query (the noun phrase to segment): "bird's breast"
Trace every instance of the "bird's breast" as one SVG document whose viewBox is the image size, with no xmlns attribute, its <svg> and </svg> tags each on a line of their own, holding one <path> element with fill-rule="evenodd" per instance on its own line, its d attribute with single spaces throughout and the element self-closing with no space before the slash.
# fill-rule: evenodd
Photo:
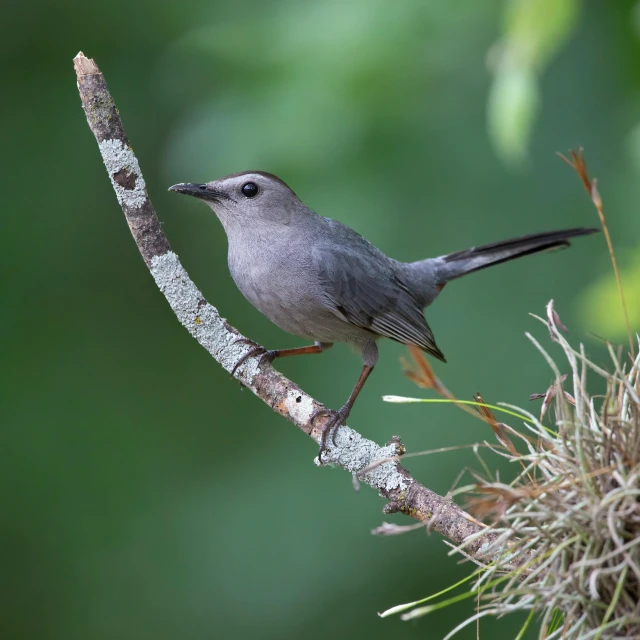
<svg viewBox="0 0 640 640">
<path fill-rule="evenodd" d="M 275 240 L 271 243 L 265 242 L 254 242 L 242 248 L 230 249 L 229 256 L 229 269 L 236 284 L 245 297 L 264 314 L 270 317 L 271 306 L 280 307 L 295 304 L 302 291 L 308 291 L 312 286 L 312 274 L 305 266 L 305 262 L 299 251 L 294 252 L 282 242 Z"/>
<path fill-rule="evenodd" d="M 272 322 L 289 333 L 309 339 L 329 342 L 336 341 L 348 341 L 353 328 L 335 315 L 327 306 L 317 275 L 311 266 L 310 256 L 306 256 L 304 249 L 276 242 L 271 246 L 261 245 L 229 252 L 229 268 L 234 281 L 247 300 Z"/>
</svg>

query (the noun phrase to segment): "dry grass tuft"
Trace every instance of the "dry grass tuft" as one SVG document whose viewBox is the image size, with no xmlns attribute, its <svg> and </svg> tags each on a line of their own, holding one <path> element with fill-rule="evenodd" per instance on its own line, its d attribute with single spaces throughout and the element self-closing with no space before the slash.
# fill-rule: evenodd
<svg viewBox="0 0 640 640">
<path fill-rule="evenodd" d="M 560 157 L 576 171 L 597 210 L 605 234 L 627 324 L 630 351 L 626 356 L 609 344 L 610 363 L 608 370 L 587 359 L 583 345 L 576 351 L 562 335 L 566 330 L 550 301 L 545 321 L 551 340 L 562 348 L 565 357 L 560 368 L 533 335 L 526 334 L 553 369 L 554 381 L 545 393 L 532 394 L 531 400 L 543 399 L 539 418 L 517 407 L 486 405 L 478 393 L 473 402 L 457 400 L 435 376 L 422 355 L 415 350 L 411 354 L 417 366 L 406 372 L 419 386 L 435 390 L 443 398 L 424 402 L 451 402 L 473 413 L 489 424 L 500 446 L 485 445 L 497 454 L 519 464 L 523 469 L 509 485 L 487 477 L 456 492 L 466 494 L 468 510 L 491 525 L 476 537 L 488 536 L 483 559 L 472 558 L 480 566 L 466 579 L 440 593 L 390 609 L 381 616 L 399 613 L 408 621 L 468 598 L 477 599 L 477 612 L 452 630 L 444 640 L 483 617 L 525 612 L 529 615 L 516 640 L 520 640 L 536 616 L 540 621 L 540 639 L 565 638 L 569 640 L 640 639 L 640 355 L 636 356 L 623 290 L 596 180 L 589 178 L 582 150 L 571 151 L 571 159 Z M 520 433 L 497 419 L 492 409 L 521 418 L 527 434 Z M 455 595 L 449 594 L 463 584 L 472 584 L 468 591 Z M 554 415 L 553 429 L 543 425 L 544 418 Z M 416 399 L 385 397 L 393 402 L 420 401 Z M 469 558 L 464 546 L 452 549 Z M 488 477 L 490 467 L 480 458 Z"/>
<path fill-rule="evenodd" d="M 526 463 L 526 470 L 509 486 L 489 482 L 479 487 L 479 500 L 493 498 L 490 513 L 500 517 L 492 531 L 500 533 L 500 540 L 487 551 L 494 560 L 479 576 L 475 586 L 481 595 L 481 611 L 495 615 L 526 610 L 542 614 L 541 637 L 586 638 L 640 638 L 640 357 L 629 363 L 622 362 L 613 348 L 609 349 L 612 362 L 611 373 L 587 360 L 583 346 L 577 352 L 563 336 L 559 328 L 559 320 L 550 302 L 546 321 L 552 340 L 562 347 L 569 368 L 570 392 L 562 390 L 563 378 L 550 357 L 534 339 L 530 337 L 554 369 L 556 381 L 550 389 L 554 403 L 556 430 L 549 430 L 537 419 L 527 425 L 535 440 L 524 455 L 509 455 L 511 460 Z M 602 379 L 606 393 L 595 398 L 587 389 L 588 373 Z M 496 580 L 500 583 L 491 588 L 486 586 Z"/>
<path fill-rule="evenodd" d="M 479 598 L 477 613 L 457 627 L 450 635 L 483 616 L 500 616 L 515 612 L 530 612 L 525 627 L 538 615 L 541 619 L 540 638 L 563 638 L 581 640 L 604 638 L 640 638 L 640 357 L 625 363 L 611 346 L 610 372 L 588 360 L 583 347 L 576 351 L 562 335 L 560 322 L 551 302 L 548 306 L 546 323 L 552 340 L 561 346 L 569 372 L 565 377 L 541 345 L 528 335 L 553 369 L 556 380 L 547 393 L 538 395 L 544 399 L 543 413 L 554 414 L 555 429 L 543 425 L 541 420 L 520 409 L 529 419 L 523 424 L 529 433 L 518 438 L 522 454 L 504 441 L 503 428 L 512 436 L 517 432 L 498 422 L 490 410 L 482 410 L 482 416 L 494 431 L 501 445 L 493 450 L 524 468 L 510 485 L 487 480 L 478 484 L 467 505 L 477 516 L 494 523 L 487 531 L 499 534 L 497 540 L 486 547 L 487 564 L 474 572 L 472 589 L 465 595 Z M 438 609 L 446 602 L 435 605 L 409 607 L 402 617 L 411 619 Z M 588 390 L 588 377 L 590 385 L 605 389 L 604 395 L 594 396 Z"/>
</svg>

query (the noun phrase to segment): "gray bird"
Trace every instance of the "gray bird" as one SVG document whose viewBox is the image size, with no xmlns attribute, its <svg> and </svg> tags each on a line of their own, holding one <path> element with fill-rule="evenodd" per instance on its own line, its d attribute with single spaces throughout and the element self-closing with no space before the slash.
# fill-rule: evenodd
<svg viewBox="0 0 640 640">
<path fill-rule="evenodd" d="M 358 381 L 344 406 L 337 411 L 325 410 L 314 413 L 312 421 L 321 414 L 329 416 L 322 433 L 320 459 L 326 447 L 327 435 L 345 422 L 359 393 L 378 360 L 377 340 L 383 336 L 404 344 L 413 344 L 445 363 L 444 357 L 423 314 L 423 309 L 429 306 L 448 282 L 466 274 L 529 254 L 569 245 L 568 238 L 594 233 L 597 229 L 579 228 L 535 234 L 410 263 L 397 261 L 387 256 L 353 230 L 339 222 L 316 214 L 303 203 L 286 183 L 270 173 L 252 171 L 234 174 L 205 184 L 181 183 L 168 190 L 196 197 L 209 205 L 221 221 L 228 238 L 228 265 L 235 284 L 253 306 L 284 331 L 315 342 L 311 346 L 270 351 L 256 345 L 235 364 L 232 374 L 248 356 L 262 353 L 261 358 L 270 361 L 277 357 L 319 353 L 339 342 L 351 343 L 362 353 L 363 366 Z"/>
</svg>

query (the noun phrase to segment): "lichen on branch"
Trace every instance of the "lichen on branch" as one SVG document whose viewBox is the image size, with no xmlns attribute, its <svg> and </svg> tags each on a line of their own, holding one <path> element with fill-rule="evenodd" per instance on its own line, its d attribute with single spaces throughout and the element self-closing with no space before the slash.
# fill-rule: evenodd
<svg viewBox="0 0 640 640">
<path fill-rule="evenodd" d="M 237 341 L 242 335 L 221 317 L 216 308 L 205 300 L 170 247 L 149 198 L 141 170 L 103 76 L 94 61 L 79 53 L 74 60 L 80 96 L 89 126 L 95 136 L 117 198 L 142 257 L 162 292 L 179 320 L 191 334 L 226 371 L 231 371 L 234 363 L 251 347 Z M 338 432 L 335 444 L 330 442 L 322 460 L 352 473 L 357 480 L 368 484 L 388 500 L 387 513 L 398 511 L 418 520 L 448 538 L 457 545 L 465 545 L 466 552 L 480 557 L 492 538 L 483 525 L 461 510 L 452 500 L 441 496 L 420 484 L 397 462 L 404 449 L 398 437 L 381 447 L 345 425 Z M 323 406 L 266 362 L 259 364 L 258 357 L 250 357 L 236 372 L 235 377 L 276 412 L 285 417 L 314 441 L 319 444 L 325 419 L 320 418 L 311 424 L 311 415 Z"/>
</svg>

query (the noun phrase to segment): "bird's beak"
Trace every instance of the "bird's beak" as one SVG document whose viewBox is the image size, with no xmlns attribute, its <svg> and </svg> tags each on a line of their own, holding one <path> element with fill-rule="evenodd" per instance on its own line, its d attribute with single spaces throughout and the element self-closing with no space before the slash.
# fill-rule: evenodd
<svg viewBox="0 0 640 640">
<path fill-rule="evenodd" d="M 206 184 L 184 183 L 180 183 L 170 187 L 168 190 L 195 197 L 201 199 L 208 200 L 219 201 L 223 194 L 217 190 L 209 188 Z"/>
</svg>

